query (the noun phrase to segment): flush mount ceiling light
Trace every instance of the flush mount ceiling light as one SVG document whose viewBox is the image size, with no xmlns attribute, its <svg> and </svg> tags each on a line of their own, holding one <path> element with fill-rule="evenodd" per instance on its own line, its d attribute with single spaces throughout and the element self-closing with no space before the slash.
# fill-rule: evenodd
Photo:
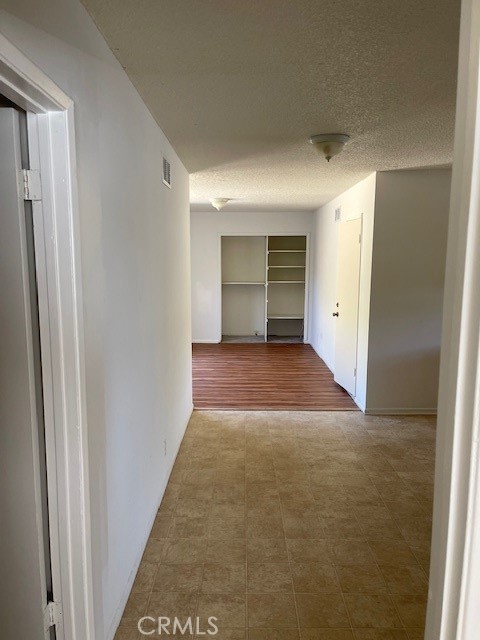
<svg viewBox="0 0 480 640">
<path fill-rule="evenodd" d="M 331 158 L 339 154 L 343 149 L 346 143 L 350 140 L 350 136 L 346 134 L 318 134 L 310 137 L 310 143 L 316 148 L 319 153 L 323 154 L 328 163 Z"/>
<path fill-rule="evenodd" d="M 230 201 L 230 198 L 214 198 L 210 200 L 210 201 L 213 207 L 219 211 Z"/>
</svg>

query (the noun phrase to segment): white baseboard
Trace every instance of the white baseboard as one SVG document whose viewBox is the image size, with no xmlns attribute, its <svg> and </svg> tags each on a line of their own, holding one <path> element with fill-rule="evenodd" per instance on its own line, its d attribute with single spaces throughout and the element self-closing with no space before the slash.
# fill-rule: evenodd
<svg viewBox="0 0 480 640">
<path fill-rule="evenodd" d="M 358 407 L 362 413 L 367 414 L 367 412 L 364 406 L 354 397 L 352 397 L 352 399 Z"/>
<path fill-rule="evenodd" d="M 199 339 L 193 339 L 192 342 L 192 344 L 218 344 L 222 341 L 220 340 Z"/>
<path fill-rule="evenodd" d="M 107 640 L 113 640 L 123 615 L 139 566 L 154 523 L 155 518 L 161 503 L 177 457 L 180 446 L 183 440 L 184 435 L 193 411 L 193 404 L 192 402 L 190 413 L 186 421 L 173 458 L 167 473 L 161 487 L 158 503 L 154 511 L 149 520 L 147 531 L 138 554 L 135 560 L 134 567 L 130 575 L 121 600 L 119 604 L 106 636 Z"/>
<path fill-rule="evenodd" d="M 366 408 L 363 412 L 367 415 L 391 415 L 395 416 L 400 415 L 412 416 L 417 415 L 437 415 L 437 408 Z"/>
<path fill-rule="evenodd" d="M 319 353 L 317 348 L 317 344 L 312 340 L 311 339 L 310 344 L 311 346 L 317 355 L 318 357 L 322 359 Z"/>
<path fill-rule="evenodd" d="M 333 366 L 329 363 L 326 360 L 319 352 L 319 351 L 315 342 L 311 341 L 308 342 L 313 349 L 317 355 L 327 367 L 333 375 Z"/>
</svg>

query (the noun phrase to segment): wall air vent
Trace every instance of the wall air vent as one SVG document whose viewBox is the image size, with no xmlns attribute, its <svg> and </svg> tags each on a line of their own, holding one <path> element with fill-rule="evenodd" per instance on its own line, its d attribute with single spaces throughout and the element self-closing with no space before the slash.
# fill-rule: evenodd
<svg viewBox="0 0 480 640">
<path fill-rule="evenodd" d="M 169 162 L 166 158 L 163 158 L 163 183 L 169 188 L 171 188 L 171 166 Z"/>
<path fill-rule="evenodd" d="M 337 222 L 341 221 L 341 207 L 339 207 L 335 209 L 335 222 Z"/>
</svg>

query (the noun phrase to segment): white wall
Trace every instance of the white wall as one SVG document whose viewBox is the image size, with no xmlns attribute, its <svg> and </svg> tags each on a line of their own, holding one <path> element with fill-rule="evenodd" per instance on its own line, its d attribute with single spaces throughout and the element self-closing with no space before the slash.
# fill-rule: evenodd
<svg viewBox="0 0 480 640">
<path fill-rule="evenodd" d="M 194 342 L 220 342 L 222 333 L 221 320 L 221 272 L 219 234 L 235 233 L 239 235 L 253 233 L 261 235 L 274 234 L 292 234 L 305 235 L 311 233 L 313 226 L 313 214 L 308 212 L 276 213 L 264 212 L 256 213 L 232 212 L 224 210 L 220 213 L 191 212 L 191 258 L 192 280 L 192 333 Z"/>
<path fill-rule="evenodd" d="M 0 15 L 0 30 L 74 100 L 80 214 L 89 449 L 96 640 L 112 638 L 178 446 L 191 411 L 189 209 L 188 174 L 78 0 L 6 0 Z M 172 163 L 173 188 L 170 192 L 161 182 L 163 153 Z M 167 457 L 162 453 L 167 440 Z"/>
<path fill-rule="evenodd" d="M 314 255 L 312 294 L 312 318 L 311 343 L 318 354 L 333 372 L 334 369 L 335 331 L 335 318 L 331 315 L 335 311 L 338 250 L 338 225 L 335 221 L 335 209 L 341 207 L 341 221 L 362 217 L 362 241 L 358 340 L 356 401 L 360 408 L 365 409 L 366 401 L 368 345 L 371 263 L 373 236 L 376 175 L 371 175 L 319 209 L 315 214 Z"/>
<path fill-rule="evenodd" d="M 355 400 L 361 409 L 373 413 L 418 413 L 435 411 L 437 404 L 442 305 L 451 171 L 447 169 L 383 172 L 373 174 L 321 208 L 316 214 L 315 243 L 313 277 L 312 345 L 331 370 L 335 370 L 335 321 L 332 315 L 336 301 L 336 277 L 338 254 L 338 227 L 335 221 L 335 209 L 341 207 L 342 221 L 363 216 L 357 364 L 357 387 Z"/>
<path fill-rule="evenodd" d="M 377 174 L 372 273 L 368 366 L 367 410 L 373 412 L 435 412 L 437 404 L 443 296 L 451 173 L 450 169 L 381 172 Z"/>
</svg>

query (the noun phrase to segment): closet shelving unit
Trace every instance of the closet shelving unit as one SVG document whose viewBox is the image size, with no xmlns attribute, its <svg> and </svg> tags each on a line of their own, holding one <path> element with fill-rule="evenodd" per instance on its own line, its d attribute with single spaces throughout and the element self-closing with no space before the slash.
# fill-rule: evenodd
<svg viewBox="0 0 480 640">
<path fill-rule="evenodd" d="M 241 341 L 242 336 L 247 341 L 255 340 L 276 341 L 303 341 L 305 315 L 307 256 L 307 236 L 221 236 L 222 274 L 222 334 L 224 340 Z"/>
<path fill-rule="evenodd" d="M 273 339 L 279 340 L 296 338 L 300 341 L 303 340 L 304 329 L 305 297 L 307 254 L 306 236 L 267 236 L 266 293 L 266 316 L 265 331 L 266 341 Z"/>
</svg>

